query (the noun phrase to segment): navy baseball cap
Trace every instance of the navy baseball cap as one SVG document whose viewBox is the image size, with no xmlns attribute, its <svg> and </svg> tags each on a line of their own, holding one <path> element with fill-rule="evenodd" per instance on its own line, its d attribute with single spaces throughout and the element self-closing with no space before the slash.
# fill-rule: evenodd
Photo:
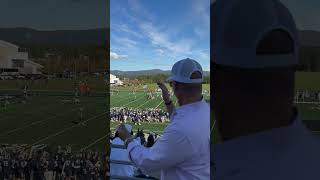
<svg viewBox="0 0 320 180">
<path fill-rule="evenodd" d="M 213 62 L 217 64 L 243 68 L 252 68 L 281 67 L 299 64 L 298 63 L 299 35 L 293 18 L 290 12 L 282 3 L 277 0 L 222 0 L 220 1 L 213 2 L 212 15 L 212 24 L 213 48 L 211 53 L 213 57 Z M 281 30 L 288 33 L 294 44 L 292 53 L 273 55 L 256 55 L 256 49 L 259 43 L 265 35 L 274 30 Z"/>
</svg>

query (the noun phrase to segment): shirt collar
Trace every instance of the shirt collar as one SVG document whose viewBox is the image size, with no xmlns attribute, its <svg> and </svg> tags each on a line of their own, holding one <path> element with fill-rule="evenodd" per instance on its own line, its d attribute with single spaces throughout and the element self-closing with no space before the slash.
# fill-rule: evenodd
<svg viewBox="0 0 320 180">
<path fill-rule="evenodd" d="M 288 127 L 275 128 L 267 131 L 258 133 L 251 135 L 240 137 L 233 140 L 230 140 L 223 143 L 214 145 L 213 148 L 213 160 L 215 164 L 216 170 L 216 174 L 228 174 L 239 170 L 243 166 L 248 165 L 251 163 L 257 162 L 257 160 L 262 158 L 264 159 L 281 157 L 284 153 L 290 151 L 290 148 L 293 148 L 297 145 L 303 146 L 301 145 L 308 143 L 311 138 L 312 134 L 303 124 L 299 117 L 297 115 L 295 119 Z"/>
<path fill-rule="evenodd" d="M 180 106 L 179 107 L 178 109 L 182 109 L 190 107 L 196 105 L 200 103 L 206 102 L 203 97 L 202 95 L 201 100 L 195 102 Z"/>
<path fill-rule="evenodd" d="M 171 119 L 171 122 L 174 122 L 176 118 L 173 118 L 178 114 L 182 115 L 185 114 L 185 112 L 188 112 L 190 107 L 193 107 L 201 104 L 206 103 L 206 102 L 202 96 L 202 99 L 198 101 L 191 103 L 181 106 L 180 106 L 177 108 L 175 108 L 170 119 Z"/>
</svg>

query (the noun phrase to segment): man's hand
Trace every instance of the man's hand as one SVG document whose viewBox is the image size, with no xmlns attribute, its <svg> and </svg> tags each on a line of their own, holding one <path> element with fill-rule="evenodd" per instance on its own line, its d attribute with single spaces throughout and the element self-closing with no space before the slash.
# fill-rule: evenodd
<svg viewBox="0 0 320 180">
<path fill-rule="evenodd" d="M 165 103 L 169 103 L 171 101 L 170 96 L 169 90 L 167 88 L 165 84 L 161 82 L 157 82 L 157 84 L 162 91 L 162 97 Z"/>
<path fill-rule="evenodd" d="M 124 143 L 126 148 L 129 146 L 127 145 L 135 139 L 131 137 L 127 139 L 126 139 Z"/>
<path fill-rule="evenodd" d="M 166 104 L 167 112 L 169 113 L 169 117 L 171 117 L 174 111 L 175 107 L 172 102 L 170 98 L 170 94 L 168 89 L 167 88 L 164 83 L 160 82 L 157 82 L 157 83 L 159 87 L 162 91 L 162 95 L 164 103 Z"/>
</svg>

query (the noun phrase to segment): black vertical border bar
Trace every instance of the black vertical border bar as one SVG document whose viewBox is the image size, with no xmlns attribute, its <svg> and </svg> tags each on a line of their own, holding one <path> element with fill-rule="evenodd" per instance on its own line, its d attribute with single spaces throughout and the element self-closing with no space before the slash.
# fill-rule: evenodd
<svg viewBox="0 0 320 180">
<path fill-rule="evenodd" d="M 213 94 L 214 87 L 213 89 L 214 83 L 214 72 L 213 63 L 214 57 L 213 59 L 214 53 L 213 49 L 214 43 L 214 25 L 215 25 L 213 13 L 213 5 L 216 0 L 210 0 L 210 179 L 213 180 L 215 179 L 215 175 L 214 175 L 216 167 L 215 166 L 213 155 L 214 155 L 214 145 L 216 138 L 214 135 L 215 129 L 214 129 L 216 125 L 214 119 L 214 112 L 212 103 L 214 100 L 214 92 Z"/>
<path fill-rule="evenodd" d="M 106 87 L 107 94 L 106 101 L 107 106 L 106 109 L 107 113 L 106 120 L 106 129 L 107 133 L 111 134 L 110 125 L 110 113 L 109 115 L 110 109 L 110 88 L 109 84 L 110 80 L 110 0 L 105 0 L 107 1 L 106 14 L 107 18 L 106 19 L 106 41 L 105 39 L 106 50 L 105 52 L 107 53 L 106 58 L 107 56 L 106 63 L 106 75 L 105 73 Z M 110 146 L 109 148 L 110 142 L 110 136 L 107 136 L 106 141 L 106 147 L 107 155 L 109 158 L 110 154 Z M 110 163 L 109 166 L 110 168 Z"/>
</svg>

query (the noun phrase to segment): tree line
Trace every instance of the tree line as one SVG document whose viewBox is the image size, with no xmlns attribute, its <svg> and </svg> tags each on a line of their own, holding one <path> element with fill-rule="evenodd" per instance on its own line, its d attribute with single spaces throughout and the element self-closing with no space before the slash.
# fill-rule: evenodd
<svg viewBox="0 0 320 180">
<path fill-rule="evenodd" d="M 56 46 L 32 45 L 25 48 L 27 50 L 30 59 L 42 65 L 43 67 L 42 72 L 46 74 L 56 74 L 63 73 L 67 69 L 71 72 L 77 73 L 82 72 L 87 72 L 89 73 L 105 71 L 109 68 L 109 55 L 106 50 L 109 45 L 104 44 L 102 45 L 90 45 L 68 46 Z"/>
<path fill-rule="evenodd" d="M 44 66 L 43 71 L 45 73 L 51 74 L 56 73 L 63 73 L 64 69 L 68 69 L 72 72 L 94 72 L 105 71 L 109 70 L 109 59 L 110 59 L 108 51 L 109 47 L 109 43 L 105 42 L 105 44 L 97 45 L 87 45 L 71 46 L 35 45 L 31 45 L 25 48 L 28 52 L 31 59 Z M 320 72 L 320 47 L 301 47 L 299 53 L 299 61 L 298 70 L 308 72 Z M 137 78 L 143 79 L 147 81 L 153 81 L 156 79 L 163 79 L 167 75 L 163 75 L 158 75 L 140 76 Z"/>
<path fill-rule="evenodd" d="M 298 69 L 299 71 L 314 72 L 320 72 L 320 47 L 301 47 L 299 53 L 299 64 Z"/>
<path fill-rule="evenodd" d="M 147 84 L 151 83 L 155 83 L 160 81 L 161 82 L 165 82 L 169 77 L 169 75 L 165 74 L 156 74 L 152 75 L 140 75 L 128 77 L 123 75 L 121 75 L 117 76 L 121 79 L 124 79 L 129 78 L 131 80 L 138 80 L 140 82 L 147 83 Z M 210 76 L 204 76 L 204 82 L 205 84 L 209 84 L 210 82 Z"/>
</svg>

